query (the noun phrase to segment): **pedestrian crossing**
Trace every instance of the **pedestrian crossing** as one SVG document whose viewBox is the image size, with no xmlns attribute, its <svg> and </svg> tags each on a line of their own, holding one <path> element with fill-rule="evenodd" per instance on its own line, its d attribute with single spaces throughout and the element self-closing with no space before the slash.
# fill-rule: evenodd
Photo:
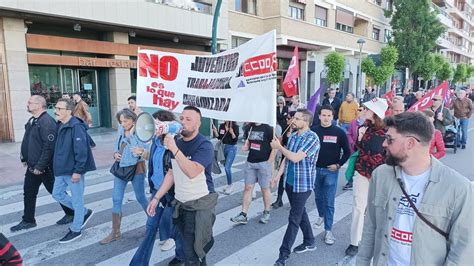
<svg viewBox="0 0 474 266">
<path fill-rule="evenodd" d="M 21 218 L 23 208 L 22 195 L 22 189 L 8 191 L 8 198 L 16 200 L 7 204 L 5 199 L 1 199 L 0 212 L 1 230 L 15 245 L 20 251 L 26 265 L 94 264 L 101 265 L 128 265 L 143 237 L 145 231 L 146 215 L 136 201 L 126 199 L 134 199 L 134 193 L 129 184 L 124 197 L 123 215 L 121 229 L 122 239 L 105 246 L 97 244 L 111 231 L 111 210 L 112 206 L 111 191 L 113 184 L 113 177 L 108 173 L 108 169 L 101 169 L 87 175 L 85 193 L 86 207 L 94 210 L 95 213 L 90 222 L 82 231 L 82 237 L 78 240 L 68 244 L 59 244 L 58 240 L 67 232 L 68 226 L 59 226 L 55 224 L 64 214 L 52 197 L 43 188 L 37 202 L 37 209 L 44 209 L 36 215 L 37 227 L 24 231 L 12 233 L 9 228 L 17 223 Z M 229 196 L 219 192 L 219 202 L 217 208 L 217 218 L 213 229 L 216 240 L 215 247 L 226 251 L 212 254 L 212 250 L 208 257 L 208 264 L 225 265 L 247 264 L 272 265 L 278 255 L 278 248 L 281 243 L 286 228 L 289 205 L 272 212 L 272 219 L 268 225 L 262 225 L 257 222 L 263 210 L 263 200 L 260 194 L 253 201 L 248 213 L 249 223 L 244 226 L 237 226 L 230 222 L 230 218 L 238 214 L 241 210 L 242 195 L 244 187 L 242 166 L 245 162 L 241 156 L 233 166 L 232 170 L 234 177 L 233 191 Z M 335 223 L 348 216 L 351 210 L 352 199 L 351 192 L 344 192 L 337 197 Z M 159 241 L 156 239 L 150 263 L 164 265 L 174 256 L 174 249 L 164 252 L 160 250 Z M 214 176 L 216 191 L 222 192 L 227 185 L 224 168 L 222 174 Z M 316 219 L 317 213 L 313 206 L 309 212 L 311 222 Z M 231 244 L 220 246 L 225 240 L 229 240 Z M 315 235 L 321 233 L 322 228 L 314 231 Z M 307 201 L 314 205 L 314 197 Z M 298 239 L 295 244 L 299 243 L 302 239 Z M 46 211 L 54 207 L 54 211 Z M 285 195 L 284 202 L 288 202 Z M 340 254 L 341 260 L 344 254 Z"/>
</svg>

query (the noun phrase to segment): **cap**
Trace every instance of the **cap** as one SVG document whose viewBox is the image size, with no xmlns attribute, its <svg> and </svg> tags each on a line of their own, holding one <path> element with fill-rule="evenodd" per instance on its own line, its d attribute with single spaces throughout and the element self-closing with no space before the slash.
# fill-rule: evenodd
<svg viewBox="0 0 474 266">
<path fill-rule="evenodd" d="M 380 98 L 374 98 L 371 100 L 363 103 L 364 106 L 376 114 L 379 118 L 384 119 L 386 110 L 388 109 L 388 105 L 386 99 Z"/>
</svg>

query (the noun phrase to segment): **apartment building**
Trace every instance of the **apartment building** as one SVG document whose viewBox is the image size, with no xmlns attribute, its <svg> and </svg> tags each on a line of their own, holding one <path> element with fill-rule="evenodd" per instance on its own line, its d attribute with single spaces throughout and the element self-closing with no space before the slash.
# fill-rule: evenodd
<svg viewBox="0 0 474 266">
<path fill-rule="evenodd" d="M 358 81 L 359 49 L 358 39 L 363 39 L 362 56 L 369 54 L 379 54 L 382 47 L 386 45 L 391 36 L 391 30 L 388 19 L 384 15 L 384 9 L 392 9 L 392 1 L 388 0 L 228 0 L 229 31 L 228 42 L 229 47 L 235 47 L 256 36 L 273 29 L 277 30 L 278 80 L 278 93 L 282 94 L 281 85 L 296 45 L 299 49 L 301 81 L 301 95 L 303 100 L 307 100 L 317 88 L 328 88 L 324 59 L 327 54 L 333 51 L 341 52 L 345 57 L 344 81 L 339 86 L 345 92 L 356 92 Z M 395 79 L 401 79 L 403 75 L 399 74 Z M 363 74 L 361 79 L 365 82 L 365 75 Z"/>
<path fill-rule="evenodd" d="M 437 51 L 445 55 L 450 63 L 454 66 L 460 63 L 470 65 L 474 65 L 474 0 L 433 0 L 433 8 L 439 12 L 438 17 L 440 21 L 445 27 L 447 31 L 437 40 Z"/>
<path fill-rule="evenodd" d="M 22 1 L 0 1 L 0 141 L 20 141 L 23 135 L 25 123 L 30 115 L 26 110 L 27 99 L 33 94 L 41 94 L 47 99 L 48 111 L 52 115 L 54 104 L 64 91 L 69 93 L 80 91 L 84 99 L 89 105 L 95 127 L 113 127 L 117 123 L 113 117 L 118 110 L 127 106 L 127 99 L 136 89 L 136 57 L 138 48 L 147 48 L 180 53 L 210 53 L 212 23 L 216 0 L 183 1 L 169 0 L 86 1 L 76 0 L 22 0 Z M 217 35 L 218 41 L 227 39 L 227 2 L 223 0 Z"/>
</svg>

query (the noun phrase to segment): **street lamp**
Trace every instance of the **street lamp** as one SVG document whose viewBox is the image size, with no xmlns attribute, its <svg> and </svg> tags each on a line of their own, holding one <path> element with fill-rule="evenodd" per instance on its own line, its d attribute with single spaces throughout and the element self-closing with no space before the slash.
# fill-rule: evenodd
<svg viewBox="0 0 474 266">
<path fill-rule="evenodd" d="M 361 98 L 362 86 L 362 71 L 361 67 L 362 53 L 362 49 L 365 42 L 365 40 L 361 38 L 359 39 L 358 39 L 357 43 L 359 46 L 359 82 L 358 87 L 356 93 L 357 100 Z"/>
</svg>

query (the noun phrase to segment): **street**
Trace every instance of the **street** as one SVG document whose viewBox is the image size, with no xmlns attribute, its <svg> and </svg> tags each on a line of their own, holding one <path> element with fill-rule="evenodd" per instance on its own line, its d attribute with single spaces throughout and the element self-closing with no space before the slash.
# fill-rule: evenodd
<svg viewBox="0 0 474 266">
<path fill-rule="evenodd" d="M 105 166 L 86 175 L 85 203 L 87 208 L 93 209 L 95 213 L 88 225 L 84 228 L 82 238 L 69 244 L 59 244 L 58 240 L 66 234 L 69 225 L 58 226 L 54 223 L 63 216 L 63 212 L 53 198 L 42 187 L 38 196 L 36 212 L 37 227 L 26 231 L 11 233 L 9 228 L 20 221 L 23 209 L 22 183 L 0 188 L 0 218 L 1 230 L 21 252 L 25 265 L 63 265 L 67 259 L 68 264 L 81 265 L 89 264 L 106 265 L 128 265 L 144 235 L 146 217 L 136 201 L 130 184 L 124 198 L 122 228 L 122 239 L 103 246 L 97 243 L 111 231 L 111 216 L 113 179 L 109 171 L 109 166 Z M 289 205 L 285 197 L 283 207 L 271 212 L 271 221 L 267 224 L 258 223 L 263 207 L 261 193 L 257 192 L 257 197 L 250 207 L 248 224 L 236 226 L 228 219 L 240 213 L 243 190 L 243 171 L 246 155 L 239 151 L 233 166 L 234 189 L 231 195 L 219 194 L 219 201 L 217 207 L 217 218 L 214 228 L 215 244 L 207 258 L 209 265 L 272 265 L 278 256 L 278 252 L 287 224 Z M 345 257 L 344 252 L 349 243 L 349 229 L 351 220 L 352 192 L 341 191 L 345 181 L 343 176 L 344 166 L 339 177 L 336 202 L 335 222 L 333 230 L 336 240 L 335 245 L 329 246 L 324 243 L 323 229 L 313 229 L 317 240 L 317 251 L 300 254 L 292 254 L 287 265 L 346 265 L 355 263 L 353 259 Z M 442 161 L 474 182 L 474 166 L 473 162 L 474 148 L 474 119 L 470 119 L 469 138 L 471 142 L 465 150 L 458 149 L 456 155 L 449 148 Z M 174 250 L 163 252 L 159 249 L 158 241 L 156 241 L 151 260 L 154 265 L 166 265 L 173 258 Z M 214 176 L 216 191 L 222 191 L 227 184 L 223 168 L 222 174 Z M 313 195 L 306 204 L 312 222 L 317 218 Z M 295 246 L 301 243 L 301 234 L 299 234 Z M 99 150 L 101 144 L 111 142 L 106 140 L 98 143 Z M 110 139 L 116 135 L 110 133 Z"/>
</svg>

